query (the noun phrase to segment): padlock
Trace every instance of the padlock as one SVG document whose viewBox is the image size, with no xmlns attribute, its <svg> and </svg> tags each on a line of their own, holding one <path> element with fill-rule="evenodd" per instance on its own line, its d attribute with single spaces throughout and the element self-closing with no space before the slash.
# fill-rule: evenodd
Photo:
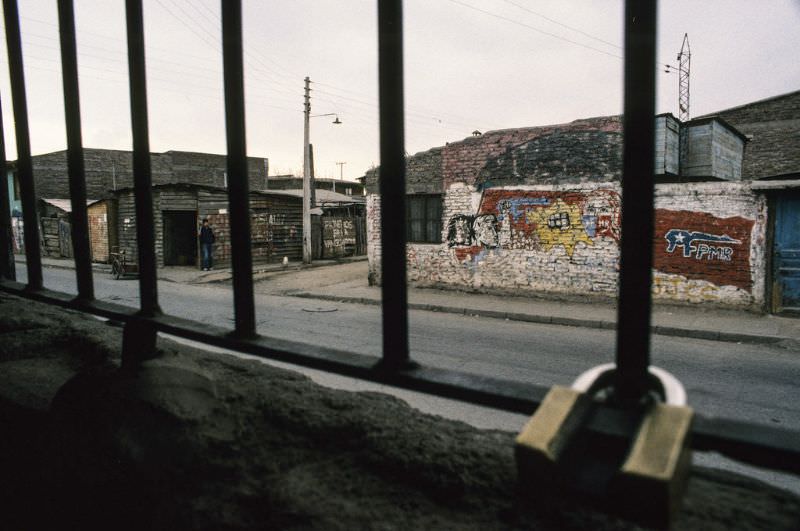
<svg viewBox="0 0 800 531">
<path fill-rule="evenodd" d="M 680 382 L 667 372 L 655 367 L 648 368 L 653 382 L 652 391 L 638 404 L 621 406 L 608 399 L 613 388 L 615 364 L 607 364 L 593 368 L 577 378 L 571 388 L 554 386 L 516 439 L 515 452 L 520 490 L 534 496 L 549 495 L 555 493 L 573 495 L 577 503 L 588 503 L 603 510 L 645 525 L 662 528 L 670 526 L 678 512 L 687 481 L 691 462 L 689 439 L 693 411 L 686 404 L 686 394 Z"/>
</svg>

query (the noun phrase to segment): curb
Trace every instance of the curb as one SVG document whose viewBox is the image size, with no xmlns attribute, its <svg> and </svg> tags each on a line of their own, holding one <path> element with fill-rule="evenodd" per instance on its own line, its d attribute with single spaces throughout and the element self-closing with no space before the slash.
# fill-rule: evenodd
<svg viewBox="0 0 800 531">
<path fill-rule="evenodd" d="M 585 319 L 534 314 L 475 309 L 460 307 L 408 302 L 408 309 L 463 315 L 473 315 L 504 320 L 610 330 L 616 330 L 616 322 L 597 319 Z M 657 335 L 726 342 L 750 344 L 772 344 L 794 339 L 789 337 L 760 335 L 686 328 L 658 325 L 652 325 L 651 333 Z M 381 306 L 381 300 L 363 297 L 351 297 L 336 295 L 316 294 L 308 292 L 287 292 L 282 295 L 302 298 Z M 223 282 L 232 278 L 230 274 L 223 278 L 208 280 L 195 279 L 191 284 L 201 284 Z M 103 264 L 92 264 L 92 271 L 102 273 L 110 273 L 110 266 Z M 327 263 L 313 263 L 308 265 L 299 265 L 295 270 L 335 265 Z M 74 270 L 74 266 L 57 264 L 43 264 L 43 267 Z M 278 271 L 279 269 L 265 268 L 253 271 L 253 274 L 264 272 Z M 158 277 L 158 280 L 178 282 L 171 279 Z M 16 260 L 18 264 L 26 265 L 25 260 Z"/>
<path fill-rule="evenodd" d="M 584 319 L 552 316 L 537 314 L 527 314 L 476 309 L 420 303 L 414 303 L 408 302 L 408 309 L 463 315 L 470 315 L 514 321 L 609 330 L 616 330 L 616 322 L 606 320 Z M 658 325 L 652 325 L 651 333 L 657 335 L 727 342 L 754 344 L 771 344 L 792 339 L 784 336 L 767 336 L 759 335 L 684 328 Z M 375 299 L 362 297 L 350 297 L 333 295 L 317 294 L 306 292 L 287 292 L 282 295 L 301 298 L 380 306 L 381 302 Z"/>
</svg>

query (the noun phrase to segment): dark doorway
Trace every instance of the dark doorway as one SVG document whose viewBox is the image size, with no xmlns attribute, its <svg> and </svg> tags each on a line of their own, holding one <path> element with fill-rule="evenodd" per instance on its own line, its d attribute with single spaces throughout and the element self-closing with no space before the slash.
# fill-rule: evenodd
<svg viewBox="0 0 800 531">
<path fill-rule="evenodd" d="M 781 196 L 777 198 L 776 208 L 773 262 L 774 264 L 774 310 L 779 311 L 800 312 L 800 194 L 796 193 Z"/>
<path fill-rule="evenodd" d="M 164 265 L 196 266 L 198 253 L 197 240 L 197 211 L 163 211 L 163 249 Z"/>
</svg>

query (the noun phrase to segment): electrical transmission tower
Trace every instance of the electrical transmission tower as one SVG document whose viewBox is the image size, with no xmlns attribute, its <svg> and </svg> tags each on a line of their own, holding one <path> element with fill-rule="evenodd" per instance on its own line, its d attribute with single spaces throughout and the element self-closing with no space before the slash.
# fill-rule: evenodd
<svg viewBox="0 0 800 531">
<path fill-rule="evenodd" d="M 679 64 L 679 119 L 683 122 L 690 120 L 690 65 L 691 55 L 688 38 L 688 33 L 686 33 L 683 42 L 681 50 L 677 57 Z"/>
</svg>

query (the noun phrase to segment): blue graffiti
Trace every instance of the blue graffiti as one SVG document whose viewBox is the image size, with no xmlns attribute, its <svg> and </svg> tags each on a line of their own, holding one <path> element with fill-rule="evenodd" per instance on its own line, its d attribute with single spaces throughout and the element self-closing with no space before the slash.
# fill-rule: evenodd
<svg viewBox="0 0 800 531">
<path fill-rule="evenodd" d="M 696 242 L 726 243 L 741 244 L 741 241 L 726 235 L 716 235 L 693 231 L 689 231 L 678 229 L 671 229 L 664 235 L 668 243 L 666 251 L 670 253 L 674 252 L 677 246 L 682 246 L 683 257 L 690 257 L 693 252 L 697 254 L 697 258 L 701 258 L 705 254 L 710 258 L 718 258 L 724 260 L 729 260 L 732 253 L 731 248 L 716 248 L 707 244 L 693 245 Z"/>
<path fill-rule="evenodd" d="M 518 221 L 520 217 L 524 216 L 527 207 L 534 206 L 546 206 L 550 204 L 549 198 L 540 197 L 536 198 L 524 198 L 508 199 L 498 202 L 498 220 L 503 221 L 507 212 L 513 221 Z"/>
<path fill-rule="evenodd" d="M 597 219 L 597 215 L 583 215 L 582 217 L 583 225 L 587 234 L 591 238 L 596 238 Z"/>
</svg>

